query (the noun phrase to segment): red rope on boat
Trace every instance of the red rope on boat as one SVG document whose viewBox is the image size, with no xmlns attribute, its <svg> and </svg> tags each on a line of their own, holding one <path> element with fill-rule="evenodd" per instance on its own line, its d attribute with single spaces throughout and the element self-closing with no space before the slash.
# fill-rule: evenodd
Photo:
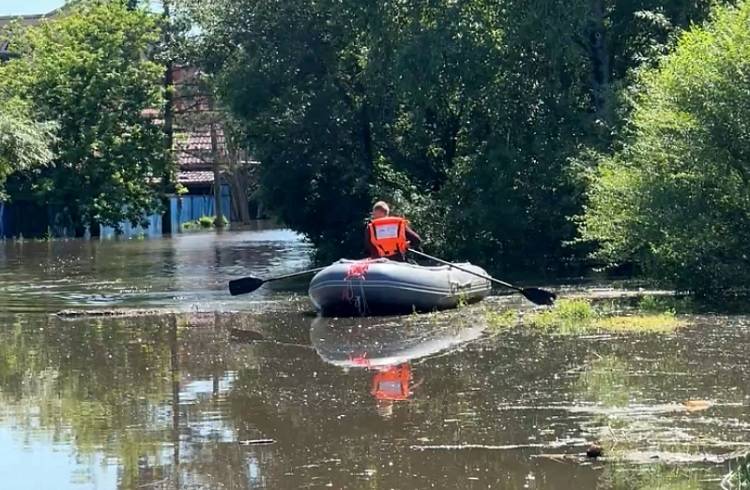
<svg viewBox="0 0 750 490">
<path fill-rule="evenodd" d="M 354 279 L 360 279 L 364 280 L 367 272 L 369 268 L 370 259 L 365 259 L 360 261 L 357 261 L 349 265 L 345 279 L 347 280 Z"/>
<path fill-rule="evenodd" d="M 353 305 L 361 315 L 364 315 L 368 308 L 367 307 L 363 282 L 368 271 L 371 259 L 365 259 L 353 262 L 349 265 L 345 279 L 348 285 L 342 291 L 342 299 L 354 304 Z M 354 289 L 353 279 L 360 279 L 358 285 L 360 294 L 356 296 Z"/>
</svg>

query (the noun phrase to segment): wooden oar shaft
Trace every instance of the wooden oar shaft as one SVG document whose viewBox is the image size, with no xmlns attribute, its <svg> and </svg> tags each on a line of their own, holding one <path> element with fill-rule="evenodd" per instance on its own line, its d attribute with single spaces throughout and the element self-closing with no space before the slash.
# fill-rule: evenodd
<svg viewBox="0 0 750 490">
<path fill-rule="evenodd" d="M 321 267 L 308 270 L 291 273 L 284 275 L 278 276 L 271 278 L 265 279 L 264 282 L 269 282 L 278 280 L 291 278 L 310 274 L 320 272 L 328 266 L 324 267 Z"/>
<path fill-rule="evenodd" d="M 310 274 L 318 272 L 324 269 L 325 267 L 318 268 L 291 273 L 267 279 L 263 279 L 251 276 L 237 279 L 229 281 L 229 290 L 231 295 L 247 294 L 256 290 L 266 283 Z"/>
<path fill-rule="evenodd" d="M 409 251 L 415 254 L 434 261 L 452 267 L 456 269 L 490 281 L 518 291 L 523 291 L 522 289 L 509 283 L 503 281 L 462 267 L 458 265 L 438 258 L 416 250 L 409 249 Z"/>
</svg>

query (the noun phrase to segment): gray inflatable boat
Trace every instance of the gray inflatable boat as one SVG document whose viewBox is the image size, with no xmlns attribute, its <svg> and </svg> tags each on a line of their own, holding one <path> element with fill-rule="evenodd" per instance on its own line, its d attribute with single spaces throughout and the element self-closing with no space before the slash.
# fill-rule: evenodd
<svg viewBox="0 0 750 490">
<path fill-rule="evenodd" d="M 395 314 L 455 308 L 460 302 L 471 303 L 479 301 L 489 294 L 491 287 L 490 281 L 448 266 L 428 267 L 382 259 L 368 260 L 340 260 L 319 272 L 313 278 L 309 287 L 309 295 L 316 308 L 326 316 L 339 315 Z M 458 266 L 486 276 L 486 270 L 468 263 L 459 263 Z"/>
</svg>

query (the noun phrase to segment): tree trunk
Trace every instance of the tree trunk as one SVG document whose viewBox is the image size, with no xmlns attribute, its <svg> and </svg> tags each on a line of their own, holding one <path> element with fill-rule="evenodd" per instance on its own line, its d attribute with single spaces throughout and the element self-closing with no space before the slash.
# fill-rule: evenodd
<svg viewBox="0 0 750 490">
<path fill-rule="evenodd" d="M 221 228 L 225 225 L 223 217 L 221 187 L 221 171 L 217 132 L 215 123 L 212 121 L 210 124 L 210 128 L 213 172 L 214 180 L 213 190 L 214 194 L 215 210 L 215 217 L 214 224 L 217 228 Z"/>
<path fill-rule="evenodd" d="M 174 101 L 173 86 L 174 80 L 173 65 L 169 59 L 166 65 L 164 77 L 164 92 L 165 96 L 164 105 L 164 122 L 163 129 L 170 161 L 174 158 L 174 149 L 173 145 L 174 137 Z M 163 203 L 165 210 L 162 216 L 162 233 L 171 233 L 177 230 L 171 230 L 171 221 L 169 199 L 167 196 L 173 175 L 170 167 L 166 169 L 162 178 L 161 188 L 164 196 Z M 170 46 L 172 42 L 170 0 L 163 0 L 163 13 L 166 26 L 164 33 L 165 45 Z"/>
<path fill-rule="evenodd" d="M 371 124 L 368 104 L 366 98 L 362 104 L 360 115 L 361 133 L 364 154 L 368 172 L 372 173 L 374 169 L 374 156 Z"/>
<path fill-rule="evenodd" d="M 370 115 L 367 97 L 363 97 L 362 105 L 360 109 L 360 135 L 362 143 L 363 154 L 365 161 L 365 172 L 363 182 L 365 183 L 364 187 L 366 188 L 369 182 L 372 182 L 375 171 L 375 158 L 373 144 L 373 139 Z M 260 204 L 257 211 L 260 215 Z M 364 88 L 361 92 L 364 93 Z"/>
<path fill-rule="evenodd" d="M 218 135 L 215 118 L 213 96 L 209 95 L 208 99 L 210 115 L 210 133 L 211 149 L 214 183 L 213 187 L 215 208 L 215 215 L 214 224 L 216 228 L 223 228 L 225 224 L 223 217 L 221 187 L 221 160 L 222 156 L 218 144 Z"/>
<path fill-rule="evenodd" d="M 243 170 L 239 169 L 236 172 L 229 176 L 229 183 L 232 191 L 231 194 L 231 198 L 237 215 L 243 224 L 247 224 L 251 221 L 248 204 L 247 191 L 246 193 L 247 183 Z M 238 175 L 241 171 L 243 175 Z"/>
<path fill-rule="evenodd" d="M 592 90 L 594 106 L 595 110 L 600 121 L 605 122 L 609 122 L 609 55 L 606 43 L 606 29 L 605 25 L 606 17 L 606 9 L 604 0 L 592 0 L 591 7 L 590 54 L 592 65 Z"/>
</svg>

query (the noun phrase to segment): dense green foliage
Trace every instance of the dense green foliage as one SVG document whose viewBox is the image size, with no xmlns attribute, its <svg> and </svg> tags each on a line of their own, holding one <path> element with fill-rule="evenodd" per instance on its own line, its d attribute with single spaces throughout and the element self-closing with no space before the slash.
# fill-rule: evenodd
<svg viewBox="0 0 750 490">
<path fill-rule="evenodd" d="M 747 255 L 747 245 L 750 241 L 750 87 L 750 3 L 742 2 L 736 7 L 718 9 L 714 18 L 705 28 L 696 28 L 682 36 L 674 52 L 663 59 L 657 68 L 644 72 L 640 80 L 641 88 L 628 124 L 627 139 L 622 149 L 602 162 L 593 180 L 583 230 L 583 237 L 599 241 L 598 255 L 610 262 L 636 261 L 651 276 L 699 293 L 710 293 L 732 287 L 746 287 L 750 278 L 750 262 Z"/>
<path fill-rule="evenodd" d="M 606 150 L 621 117 L 618 90 L 625 85 L 631 69 L 663 52 L 676 28 L 704 18 L 709 8 L 705 1 L 557 2 L 493 0 L 414 2 L 267 0 L 214 0 L 197 2 L 195 18 L 201 27 L 205 68 L 217 75 L 225 103 L 246 126 L 250 146 L 262 165 L 262 187 L 266 202 L 283 220 L 334 256 L 361 253 L 362 223 L 373 200 L 383 197 L 396 202 L 396 212 L 409 215 L 435 252 L 478 261 L 495 269 L 532 264 L 541 269 L 577 253 L 563 244 L 575 236 L 576 226 L 569 218 L 581 210 L 583 183 L 571 170 L 570 162 L 586 148 Z"/>
<path fill-rule="evenodd" d="M 50 147 L 55 140 L 54 133 L 55 125 L 50 123 L 39 123 L 32 119 L 27 108 L 17 100 L 7 100 L 0 102 L 0 198 L 4 198 L 3 185 L 8 175 L 16 171 L 28 169 L 47 164 L 52 160 L 53 154 Z"/>
<path fill-rule="evenodd" d="M 433 254 L 476 261 L 493 270 L 558 268 L 595 250 L 595 256 L 609 264 L 636 263 L 649 275 L 687 290 L 702 292 L 747 284 L 750 268 L 744 245 L 750 239 L 748 146 L 750 29 L 747 3 L 682 0 L 575 0 L 568 2 L 497 0 L 386 2 L 371 0 L 182 0 L 168 3 L 163 18 L 138 8 L 138 1 L 83 1 L 60 17 L 12 35 L 19 57 L 0 66 L 0 182 L 11 173 L 7 186 L 11 198 L 35 201 L 59 210 L 72 228 L 140 220 L 145 213 L 158 210 L 173 172 L 163 129 L 154 121 L 164 104 L 164 66 L 154 60 L 197 65 L 215 97 L 210 103 L 225 120 L 232 120 L 232 144 L 261 161 L 258 196 L 284 223 L 308 236 L 325 258 L 362 255 L 362 227 L 373 200 L 390 200 L 396 213 L 410 218 Z M 241 195 L 243 179 L 232 179 L 233 191 Z M 174 114 L 164 110 L 165 129 Z M 702 27 L 712 9 L 714 18 Z"/>
<path fill-rule="evenodd" d="M 116 226 L 124 219 L 136 223 L 142 221 L 144 214 L 161 209 L 161 199 L 156 184 L 169 174 L 170 163 L 162 129 L 146 112 L 161 109 L 164 67 L 151 59 L 160 39 L 158 17 L 143 10 L 129 10 L 122 2 L 86 3 L 38 26 L 14 33 L 13 46 L 22 56 L 0 67 L 0 98 L 15 96 L 27 102 L 37 119 L 57 122 L 58 138 L 52 147 L 55 157 L 50 165 L 31 169 L 15 176 L 7 185 L 13 199 L 36 201 L 61 212 L 60 222 L 78 231 L 92 223 Z"/>
</svg>

